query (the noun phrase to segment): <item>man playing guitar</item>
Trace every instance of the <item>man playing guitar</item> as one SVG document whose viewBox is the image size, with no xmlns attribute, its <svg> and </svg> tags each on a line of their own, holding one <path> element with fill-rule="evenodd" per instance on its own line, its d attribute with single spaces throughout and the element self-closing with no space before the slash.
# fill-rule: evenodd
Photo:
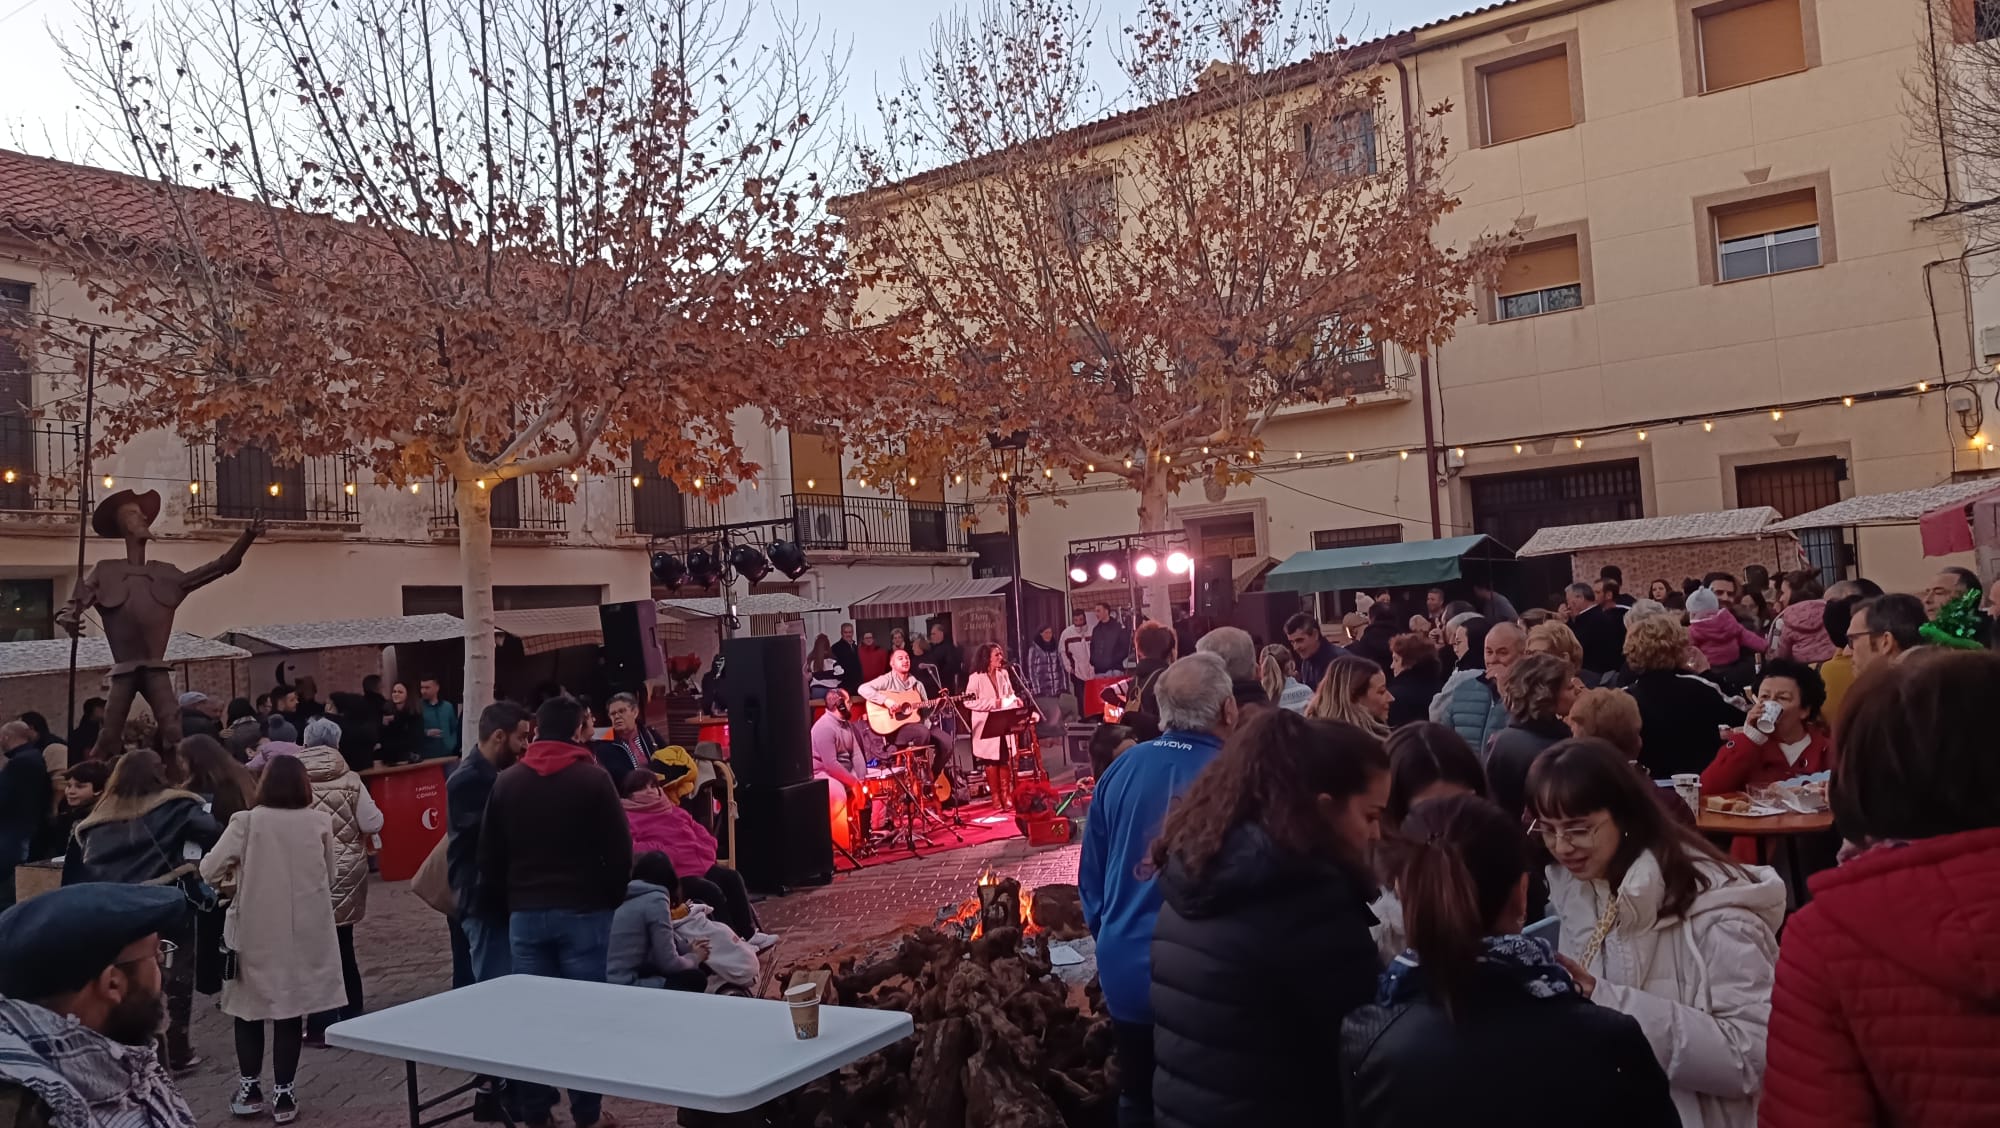
<svg viewBox="0 0 2000 1128">
<path fill-rule="evenodd" d="M 931 749 L 927 763 L 919 764 L 918 779 L 928 779 L 950 761 L 951 745 L 947 738 L 928 724 L 914 703 L 891 701 L 889 694 L 923 693 L 924 685 L 911 675 L 911 659 L 908 651 L 900 648 L 892 652 L 889 672 L 862 685 L 858 691 L 865 701 L 890 709 L 895 719 L 907 721 L 892 733 L 884 734 L 892 746 L 901 747 L 928 744 Z"/>
</svg>

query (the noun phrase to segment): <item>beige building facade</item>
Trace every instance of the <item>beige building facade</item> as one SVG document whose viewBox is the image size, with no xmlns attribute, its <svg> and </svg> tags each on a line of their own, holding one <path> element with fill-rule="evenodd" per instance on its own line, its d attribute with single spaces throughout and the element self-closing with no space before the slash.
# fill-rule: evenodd
<svg viewBox="0 0 2000 1128">
<path fill-rule="evenodd" d="M 1505 270 L 1428 366 L 1435 446 L 1426 462 L 1423 371 L 1414 357 L 1383 349 L 1384 391 L 1345 405 L 1290 410 L 1268 428 L 1257 480 L 1216 497 L 1197 484 L 1174 498 L 1173 519 L 1195 542 L 1281 558 L 1298 550 L 1486 531 L 1514 547 L 1545 526 L 1766 505 L 1792 517 L 1845 497 L 1909 489 L 1996 469 L 1982 415 L 1965 407 L 1992 394 L 1958 230 L 1905 189 L 1939 159 L 1912 121 L 1904 82 L 1922 60 L 1930 27 L 1923 0 L 1513 0 L 1379 41 L 1391 109 L 1406 82 L 1412 106 L 1451 105 L 1439 122 L 1453 146 L 1444 179 L 1462 201 L 1437 236 L 1458 246 L 1517 232 Z M 1108 478 L 1032 501 L 1022 527 L 1027 577 L 1060 586 L 1067 545 L 1076 539 L 1137 530 L 1136 496 Z M 1827 576 L 1865 574 L 1893 589 L 1916 590 L 1948 559 L 1925 559 L 1914 527 L 1809 530 L 1802 546 Z M 1378 146 L 1394 145 L 1399 123 L 1380 120 Z"/>
</svg>

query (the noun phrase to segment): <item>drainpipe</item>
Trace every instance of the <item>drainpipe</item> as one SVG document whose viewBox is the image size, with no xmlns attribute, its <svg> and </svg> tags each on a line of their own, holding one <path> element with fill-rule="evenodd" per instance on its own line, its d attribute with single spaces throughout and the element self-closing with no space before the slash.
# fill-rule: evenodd
<svg viewBox="0 0 2000 1128">
<path fill-rule="evenodd" d="M 1430 359 L 1427 351 L 1417 355 L 1421 405 L 1424 423 L 1424 452 L 1432 538 L 1442 539 L 1442 526 L 1436 453 L 1437 445 L 1435 429 Z M 1390 59 L 1398 73 L 1406 181 L 1407 188 L 1412 194 L 1415 190 L 1413 111 L 1410 77 L 1402 60 L 1398 54 Z"/>
</svg>

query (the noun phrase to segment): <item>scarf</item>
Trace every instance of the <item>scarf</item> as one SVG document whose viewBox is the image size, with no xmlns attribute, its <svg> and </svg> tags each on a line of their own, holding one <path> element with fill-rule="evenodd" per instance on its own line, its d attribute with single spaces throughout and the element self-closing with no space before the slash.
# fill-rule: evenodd
<svg viewBox="0 0 2000 1128">
<path fill-rule="evenodd" d="M 1053 639 L 1044 640 L 1039 632 L 1033 639 L 1034 645 L 1044 652 L 1049 653 L 1055 653 L 1057 649 L 1057 641 Z"/>
<path fill-rule="evenodd" d="M 11 999 L 0 999 L 0 1080 L 26 1088 L 50 1108 L 54 1128 L 198 1128 L 196 1118 L 174 1086 L 152 1046 L 125 1046 L 81 1025 L 74 1017 L 57 1014 L 41 1007 Z"/>
<path fill-rule="evenodd" d="M 1517 934 L 1483 937 L 1482 950 L 1476 961 L 1482 971 L 1498 975 L 1533 998 L 1548 999 L 1576 993 L 1575 983 L 1557 961 L 1552 949 L 1546 941 Z M 1385 1007 L 1415 1002 L 1425 990 L 1419 957 L 1414 950 L 1407 950 L 1392 961 L 1380 978 L 1376 1002 Z"/>
<path fill-rule="evenodd" d="M 589 762 L 595 759 L 588 748 L 565 741 L 537 741 L 531 743 L 519 762 L 540 776 L 550 776 L 577 763 Z"/>
</svg>

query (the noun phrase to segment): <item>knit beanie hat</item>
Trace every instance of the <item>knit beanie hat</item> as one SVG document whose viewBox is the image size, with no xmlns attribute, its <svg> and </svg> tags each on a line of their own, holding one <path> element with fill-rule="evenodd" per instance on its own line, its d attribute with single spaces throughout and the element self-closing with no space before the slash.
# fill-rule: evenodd
<svg viewBox="0 0 2000 1128">
<path fill-rule="evenodd" d="M 1691 619 L 1714 613 L 1720 609 L 1718 598 L 1712 590 L 1705 586 L 1688 595 L 1686 601 L 1686 609 Z"/>
</svg>

